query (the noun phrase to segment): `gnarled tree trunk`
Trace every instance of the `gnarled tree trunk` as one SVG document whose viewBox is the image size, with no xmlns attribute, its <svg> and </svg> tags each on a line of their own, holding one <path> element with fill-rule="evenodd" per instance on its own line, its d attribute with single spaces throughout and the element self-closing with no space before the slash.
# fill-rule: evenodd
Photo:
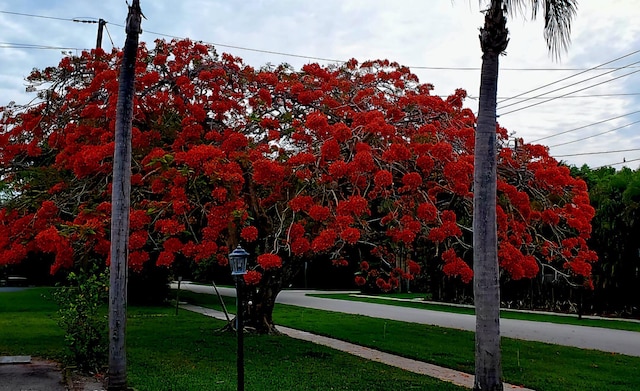
<svg viewBox="0 0 640 391">
<path fill-rule="evenodd" d="M 245 286 L 244 291 L 242 308 L 244 308 L 244 327 L 259 334 L 280 334 L 276 328 L 273 319 L 273 312 L 275 305 L 277 296 L 292 278 L 303 269 L 300 265 L 293 266 L 294 262 L 286 262 L 281 268 L 274 270 L 270 270 L 265 272 L 258 286 Z"/>
</svg>

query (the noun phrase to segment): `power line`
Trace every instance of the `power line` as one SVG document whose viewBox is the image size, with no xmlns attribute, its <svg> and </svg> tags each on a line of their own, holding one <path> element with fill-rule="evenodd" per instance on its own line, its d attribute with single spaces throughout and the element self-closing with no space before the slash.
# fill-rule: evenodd
<svg viewBox="0 0 640 391">
<path fill-rule="evenodd" d="M 536 98 L 541 98 L 558 99 L 554 98 L 545 97 L 545 95 L 565 89 L 606 75 L 623 69 L 628 68 L 633 65 L 640 63 L 640 61 L 636 62 L 632 63 L 616 69 L 608 71 L 604 73 L 585 79 L 579 81 L 541 94 L 535 96 L 528 99 L 522 100 L 518 102 L 511 103 L 507 105 L 500 107 L 501 110 L 512 106 L 521 104 L 529 100 Z"/>
<path fill-rule="evenodd" d="M 632 149 L 616 150 L 611 151 L 589 152 L 570 154 L 558 155 L 554 155 L 553 158 L 570 157 L 580 156 L 605 154 L 618 153 L 629 152 L 640 151 L 640 148 L 636 148 Z"/>
<path fill-rule="evenodd" d="M 13 15 L 30 17 L 48 19 L 58 20 L 67 21 L 74 21 L 73 19 L 69 18 L 54 17 L 52 16 L 37 15 L 24 13 L 15 12 L 7 11 L 0 11 L 0 13 Z"/>
<path fill-rule="evenodd" d="M 592 68 L 525 68 L 500 68 L 500 72 L 505 71 L 595 71 L 617 69 L 613 67 L 601 67 L 596 69 Z M 479 67 L 450 67 L 428 66 L 407 66 L 413 69 L 438 70 L 467 71 L 479 71 L 482 69 Z M 635 66 L 631 68 L 637 68 Z"/>
<path fill-rule="evenodd" d="M 640 120 L 631 123 L 614 128 L 604 132 L 589 136 L 585 137 L 575 140 L 558 144 L 550 146 L 548 147 L 551 148 L 561 146 L 574 143 L 592 138 L 602 135 L 610 133 L 618 130 L 635 124 L 640 123 Z"/>
<path fill-rule="evenodd" d="M 575 128 L 558 133 L 533 140 L 532 139 L 531 143 L 539 142 L 539 141 L 547 139 L 561 135 L 572 132 L 592 126 L 596 125 L 616 119 L 624 117 L 635 114 L 640 112 L 640 109 L 632 112 L 620 115 L 603 120 Z"/>
<path fill-rule="evenodd" d="M 629 163 L 629 162 L 640 161 L 640 158 L 636 158 L 636 159 L 627 160 L 623 160 L 622 162 L 613 163 L 611 164 L 600 166 L 593 168 L 592 169 L 592 170 L 596 170 L 602 168 L 609 167 L 617 165 Z"/>
<path fill-rule="evenodd" d="M 511 99 L 522 96 L 522 95 L 536 91 L 557 83 L 567 80 L 585 73 L 589 71 L 598 69 L 604 66 L 620 60 L 638 53 L 640 53 L 640 49 L 614 59 L 598 65 L 587 69 L 578 73 L 555 81 L 533 89 L 524 92 L 499 102 L 497 103 L 499 104 Z"/>
<path fill-rule="evenodd" d="M 535 103 L 519 108 L 499 114 L 500 115 L 504 115 L 523 110 L 551 101 L 588 89 L 607 83 L 611 82 L 624 77 L 632 75 L 632 74 L 640 72 L 640 68 L 639 70 L 634 71 L 602 82 L 573 91 L 557 97 L 552 98 L 539 102 Z"/>
<path fill-rule="evenodd" d="M 90 17 L 84 18 L 65 18 L 42 15 L 39 15 L 23 13 L 7 11 L 0 10 L 0 13 L 12 15 L 30 17 L 46 19 L 66 21 L 81 23 L 98 23 L 98 20 Z"/>
<path fill-rule="evenodd" d="M 223 44 L 204 41 L 201 42 L 219 47 L 233 48 L 234 49 L 270 54 L 306 59 L 330 62 L 338 62 L 342 63 L 347 62 L 344 60 L 332 59 L 320 57 L 301 55 L 282 52 L 267 50 L 250 48 L 241 46 Z M 163 37 L 178 39 L 185 39 L 187 38 L 148 30 L 144 30 L 143 33 L 147 33 Z M 120 24 L 112 23 L 112 25 L 120 27 L 125 28 L 125 26 Z"/>
<path fill-rule="evenodd" d="M 562 96 L 548 97 L 550 96 L 542 97 L 498 97 L 498 99 L 518 99 L 527 100 L 548 99 L 552 98 L 557 99 L 569 99 L 582 98 L 605 97 L 628 96 L 636 96 L 640 95 L 640 93 L 611 93 L 609 94 L 593 94 L 573 96 Z M 479 99 L 479 97 L 470 95 L 466 98 L 473 100 Z"/>
<path fill-rule="evenodd" d="M 59 50 L 86 50 L 74 47 L 70 47 L 54 46 L 44 45 L 26 44 L 18 43 L 0 42 L 0 48 L 19 49 L 36 49 Z"/>
</svg>

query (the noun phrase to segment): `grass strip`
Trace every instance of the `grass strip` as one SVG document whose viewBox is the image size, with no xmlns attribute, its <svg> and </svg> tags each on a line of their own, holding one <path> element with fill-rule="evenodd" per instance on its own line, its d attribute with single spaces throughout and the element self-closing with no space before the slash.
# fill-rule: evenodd
<svg viewBox="0 0 640 391">
<path fill-rule="evenodd" d="M 584 318 L 580 319 L 576 315 L 572 316 L 522 312 L 509 310 L 501 310 L 501 318 L 542 322 L 604 328 L 640 332 L 640 322 L 633 322 L 621 320 L 595 319 Z M 308 296 L 334 299 L 365 302 L 437 311 L 472 315 L 476 313 L 473 308 L 461 307 L 442 304 L 414 301 L 409 301 L 391 300 L 383 298 L 361 297 L 355 296 L 348 294 L 311 294 Z M 414 297 L 405 295 L 397 297 L 409 299 Z"/>
<path fill-rule="evenodd" d="M 338 313 L 278 304 L 273 313 L 276 323 L 374 348 L 391 353 L 470 373 L 474 372 L 474 333 L 466 331 Z M 504 380 L 512 384 L 521 385 L 541 391 L 592 390 L 627 391 L 640 389 L 640 358 L 542 343 L 502 338 L 503 370 Z M 211 295 L 181 292 L 181 299 L 212 308 L 221 309 L 217 298 Z M 230 312 L 235 312 L 235 298 L 224 298 Z"/>
</svg>

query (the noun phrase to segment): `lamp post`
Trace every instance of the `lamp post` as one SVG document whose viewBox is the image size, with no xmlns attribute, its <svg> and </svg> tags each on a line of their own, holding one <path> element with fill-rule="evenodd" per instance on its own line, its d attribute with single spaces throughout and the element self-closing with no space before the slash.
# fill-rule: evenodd
<svg viewBox="0 0 640 391">
<path fill-rule="evenodd" d="M 236 286 L 236 319 L 237 341 L 237 391 L 244 391 L 244 358 L 243 335 L 243 318 L 242 291 L 244 280 L 243 276 L 246 274 L 247 261 L 249 254 L 239 245 L 234 251 L 229 254 L 229 260 L 232 270 L 231 275 L 235 278 Z"/>
</svg>

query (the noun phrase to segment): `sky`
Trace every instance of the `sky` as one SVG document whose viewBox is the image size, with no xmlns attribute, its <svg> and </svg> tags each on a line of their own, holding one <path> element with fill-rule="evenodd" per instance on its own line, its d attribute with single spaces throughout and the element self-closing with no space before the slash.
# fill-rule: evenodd
<svg viewBox="0 0 640 391">
<path fill-rule="evenodd" d="M 461 87 L 470 95 L 465 104 L 476 112 L 480 77 L 481 53 L 478 36 L 483 20 L 483 0 L 326 0 L 322 1 L 280 0 L 140 0 L 144 15 L 142 41 L 150 43 L 160 38 L 183 37 L 214 44 L 218 53 L 229 52 L 255 67 L 286 62 L 298 69 L 304 64 L 315 62 L 325 65 L 354 58 L 361 62 L 373 59 L 387 59 L 410 67 L 423 83 L 433 83 L 435 94 L 446 96 Z M 510 41 L 505 55 L 501 57 L 498 96 L 498 120 L 512 135 L 525 141 L 549 146 L 551 155 L 571 165 L 640 168 L 640 6 L 636 0 L 581 0 L 572 27 L 570 48 L 557 60 L 548 52 L 543 35 L 543 20 L 531 21 L 529 12 L 509 16 Z M 124 0 L 0 0 L 0 105 L 28 103 L 34 96 L 25 92 L 25 77 L 31 69 L 57 65 L 66 52 L 78 53 L 96 46 L 97 20 L 101 18 L 107 22 L 102 44 L 106 50 L 124 46 L 127 6 Z"/>
</svg>

